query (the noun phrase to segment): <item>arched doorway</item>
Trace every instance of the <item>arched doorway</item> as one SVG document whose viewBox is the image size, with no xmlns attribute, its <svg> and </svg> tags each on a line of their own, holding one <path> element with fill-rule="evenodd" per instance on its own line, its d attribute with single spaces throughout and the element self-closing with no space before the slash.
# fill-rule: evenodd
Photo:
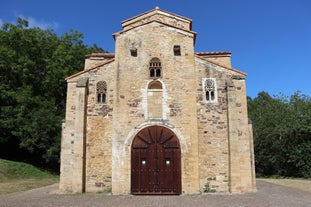
<svg viewBox="0 0 311 207">
<path fill-rule="evenodd" d="M 181 194 L 181 153 L 179 141 L 175 134 L 168 128 L 161 126 L 151 126 L 143 129 L 136 135 L 132 143 L 131 156 L 131 194 L 173 194 L 177 195 Z"/>
</svg>

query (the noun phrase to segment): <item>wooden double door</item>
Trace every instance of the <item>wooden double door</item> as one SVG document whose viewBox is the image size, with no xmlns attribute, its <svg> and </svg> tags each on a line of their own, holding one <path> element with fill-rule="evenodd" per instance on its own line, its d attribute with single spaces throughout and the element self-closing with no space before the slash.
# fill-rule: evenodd
<svg viewBox="0 0 311 207">
<path fill-rule="evenodd" d="M 161 126 L 151 126 L 141 130 L 135 137 L 132 144 L 131 155 L 131 194 L 169 194 L 176 195 L 181 194 L 181 153 L 179 141 L 175 134 L 168 128 Z"/>
</svg>

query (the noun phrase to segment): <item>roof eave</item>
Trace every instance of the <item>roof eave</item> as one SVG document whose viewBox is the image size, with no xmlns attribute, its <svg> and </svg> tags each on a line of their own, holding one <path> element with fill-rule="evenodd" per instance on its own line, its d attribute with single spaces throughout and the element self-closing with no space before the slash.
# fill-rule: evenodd
<svg viewBox="0 0 311 207">
<path fill-rule="evenodd" d="M 66 78 L 64 79 L 67 81 L 78 76 L 88 72 L 95 69 L 110 63 L 114 61 L 115 59 L 116 58 L 112 58 L 103 63 L 95 66 L 89 69 L 81 71 Z"/>
<path fill-rule="evenodd" d="M 186 30 L 178 27 L 175 27 L 171 25 L 164 23 L 160 21 L 154 20 L 152 20 L 152 21 L 144 23 L 145 24 L 138 25 L 134 27 L 130 28 L 129 29 L 120 31 L 113 34 L 112 35 L 115 41 L 116 37 L 117 36 L 121 34 L 129 31 L 136 28 L 152 23 L 156 22 L 157 23 L 165 25 L 170 27 L 173 28 L 180 30 L 184 32 L 186 32 L 190 33 L 194 35 L 194 42 L 195 44 L 197 33 L 195 32 L 190 30 Z"/>
<path fill-rule="evenodd" d="M 195 58 L 196 57 L 200 59 L 213 64 L 226 69 L 231 71 L 236 72 L 242 75 L 247 76 L 247 73 L 241 71 L 230 67 L 228 67 L 218 63 L 211 60 L 209 60 L 199 56 L 200 55 L 195 54 Z"/>
<path fill-rule="evenodd" d="M 166 13 L 170 15 L 172 15 L 182 19 L 186 21 L 189 21 L 190 23 L 190 29 L 192 29 L 192 19 L 186 17 L 170 12 L 163 10 L 157 7 L 156 8 L 151 10 L 135 16 L 128 19 L 122 21 L 121 23 L 123 26 L 123 24 L 136 18 L 138 18 L 149 13 L 151 13 L 158 10 L 159 11 Z"/>
</svg>

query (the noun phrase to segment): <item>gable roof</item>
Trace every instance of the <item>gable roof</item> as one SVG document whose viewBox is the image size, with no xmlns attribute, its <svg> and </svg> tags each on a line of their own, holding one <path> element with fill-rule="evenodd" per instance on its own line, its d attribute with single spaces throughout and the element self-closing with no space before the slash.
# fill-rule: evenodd
<svg viewBox="0 0 311 207">
<path fill-rule="evenodd" d="M 218 63 L 209 59 L 207 59 L 201 56 L 202 54 L 206 55 L 207 54 L 211 55 L 213 54 L 217 55 L 224 54 L 231 54 L 231 52 L 206 52 L 202 53 L 195 53 L 195 57 L 205 61 L 221 67 L 228 70 L 235 72 L 236 72 L 245 76 L 247 76 L 247 73 L 241 71 L 230 67 L 228 67 L 224 65 Z"/>
<path fill-rule="evenodd" d="M 157 7 L 154 9 L 146 12 L 123 21 L 122 24 L 122 30 L 113 34 L 114 39 L 115 39 L 117 35 L 121 34 L 128 31 L 141 26 L 156 22 L 160 24 L 184 31 L 185 32 L 192 33 L 194 36 L 194 43 L 196 39 L 196 32 L 192 32 L 192 20 L 188 18 L 172 13 L 162 10 Z"/>
<path fill-rule="evenodd" d="M 149 11 L 143 13 L 130 18 L 123 21 L 122 22 L 122 26 L 123 28 L 128 25 L 136 21 L 134 20 L 137 19 L 137 21 L 152 16 L 156 14 L 161 14 L 167 16 L 171 16 L 177 18 L 181 20 L 189 23 L 189 30 L 192 30 L 192 20 L 188 18 L 184 17 L 180 15 L 176 14 L 166 11 L 163 10 L 158 7 L 156 7 L 156 8 Z"/>
<path fill-rule="evenodd" d="M 114 57 L 110 59 L 106 59 L 108 60 L 104 62 L 89 69 L 81 71 L 66 78 L 65 79 L 66 81 L 73 78 L 88 72 L 100 67 L 110 63 L 113 62 L 114 62 L 115 58 Z"/>
<path fill-rule="evenodd" d="M 192 33 L 194 37 L 194 44 L 196 40 L 196 37 L 197 33 L 192 31 L 181 29 L 183 28 L 180 28 L 164 23 L 160 21 L 154 20 L 147 22 L 143 24 L 135 26 L 136 27 L 128 28 L 130 29 L 120 31 L 113 34 L 114 40 L 116 36 L 120 34 L 124 33 L 133 29 L 146 25 L 151 23 L 156 22 L 160 24 L 166 25 L 166 26 L 181 30 L 185 32 Z"/>
</svg>

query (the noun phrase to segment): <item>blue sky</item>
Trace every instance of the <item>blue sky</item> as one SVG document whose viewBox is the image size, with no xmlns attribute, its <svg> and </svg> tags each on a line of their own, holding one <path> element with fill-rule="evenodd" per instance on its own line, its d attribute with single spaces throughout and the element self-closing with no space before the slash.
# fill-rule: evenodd
<svg viewBox="0 0 311 207">
<path fill-rule="evenodd" d="M 298 90 L 311 97 L 311 0 L 305 0 L 118 0 L 114 1 L 94 0 L 90 1 L 68 0 L 50 0 L 44 1 L 40 0 L 0 0 L 0 24 L 6 22 L 15 23 L 18 16 L 28 20 L 31 26 L 38 26 L 44 29 L 52 29 L 59 35 L 74 29 L 84 34 L 84 42 L 91 45 L 95 43 L 107 51 L 114 52 L 114 42 L 112 34 L 121 30 L 121 21 L 150 10 L 157 6 L 161 9 L 187 17 L 193 20 L 193 30 L 198 33 L 195 48 L 195 52 L 216 51 L 232 51 L 232 66 L 247 73 L 247 94 L 252 97 L 256 97 L 258 92 L 265 91 L 272 95 L 282 93 L 286 95 L 291 95 Z"/>
</svg>

